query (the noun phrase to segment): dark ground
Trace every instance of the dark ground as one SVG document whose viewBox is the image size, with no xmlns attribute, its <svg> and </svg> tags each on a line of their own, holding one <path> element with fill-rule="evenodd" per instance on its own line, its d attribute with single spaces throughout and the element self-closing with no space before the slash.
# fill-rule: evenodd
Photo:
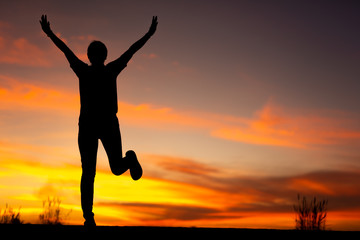
<svg viewBox="0 0 360 240">
<path fill-rule="evenodd" d="M 355 237 L 359 240 L 360 232 L 325 231 L 315 232 L 307 232 L 292 230 L 253 229 L 219 228 L 191 228 L 169 227 L 121 227 L 99 226 L 92 230 L 88 230 L 81 226 L 73 226 L 65 225 L 61 226 L 41 225 L 26 224 L 18 225 L 0 225 L 0 239 L 44 239 L 83 239 L 87 238 L 96 239 L 154 239 L 183 239 L 187 240 L 194 239 L 257 239 L 262 238 L 273 239 L 289 239 L 298 238 L 313 239 L 317 238 L 324 239 L 329 239 L 329 237 L 341 237 L 345 239 L 349 239 Z"/>
</svg>

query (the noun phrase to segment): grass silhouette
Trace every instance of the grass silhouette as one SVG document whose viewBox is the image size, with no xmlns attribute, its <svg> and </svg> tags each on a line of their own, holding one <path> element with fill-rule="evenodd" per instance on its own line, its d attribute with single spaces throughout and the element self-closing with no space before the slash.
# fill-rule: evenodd
<svg viewBox="0 0 360 240">
<path fill-rule="evenodd" d="M 21 220 L 20 209 L 21 209 L 20 207 L 18 211 L 16 211 L 11 207 L 7 204 L 4 210 L 1 210 L 0 208 L 0 224 L 21 224 L 24 222 Z"/>
<path fill-rule="evenodd" d="M 296 230 L 325 230 L 326 226 L 327 208 L 328 200 L 324 200 L 318 201 L 316 197 L 309 201 L 308 201 L 304 195 L 302 199 L 298 194 L 298 204 L 293 206 L 296 216 L 295 223 L 296 221 Z"/>
<path fill-rule="evenodd" d="M 41 224 L 54 225 L 59 225 L 63 224 L 63 219 L 67 217 L 68 217 L 71 212 L 71 210 L 64 216 L 62 209 L 60 206 L 61 204 L 61 200 L 57 197 L 48 197 L 47 199 L 43 201 L 43 212 L 39 215 L 39 219 Z"/>
</svg>

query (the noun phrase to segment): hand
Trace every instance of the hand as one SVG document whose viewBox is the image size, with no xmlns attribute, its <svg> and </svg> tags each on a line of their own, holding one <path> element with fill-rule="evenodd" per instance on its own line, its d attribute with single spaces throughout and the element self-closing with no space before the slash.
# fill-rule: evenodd
<svg viewBox="0 0 360 240">
<path fill-rule="evenodd" d="M 42 15 L 41 20 L 39 21 L 41 25 L 43 31 L 48 35 L 52 33 L 52 29 L 51 31 L 49 20 L 48 22 L 47 17 L 46 15 Z"/>
<path fill-rule="evenodd" d="M 152 21 L 150 28 L 148 32 L 151 36 L 152 35 L 155 33 L 157 26 L 158 22 L 157 21 L 157 16 L 153 16 Z"/>
</svg>

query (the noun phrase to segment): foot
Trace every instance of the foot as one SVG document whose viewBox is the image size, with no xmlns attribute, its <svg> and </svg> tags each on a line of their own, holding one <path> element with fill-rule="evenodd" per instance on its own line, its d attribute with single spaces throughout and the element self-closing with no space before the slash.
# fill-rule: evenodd
<svg viewBox="0 0 360 240">
<path fill-rule="evenodd" d="M 86 222 L 85 220 L 84 225 L 85 227 L 90 229 L 91 228 L 95 228 L 96 226 L 96 224 L 94 218 L 89 218 L 91 219 L 86 219 Z"/>
<path fill-rule="evenodd" d="M 130 168 L 130 174 L 133 180 L 137 180 L 141 178 L 143 173 L 142 168 L 140 164 L 134 151 L 130 150 L 128 151 L 127 151 L 125 155 L 128 159 L 130 163 L 130 165 L 129 170 Z"/>
</svg>

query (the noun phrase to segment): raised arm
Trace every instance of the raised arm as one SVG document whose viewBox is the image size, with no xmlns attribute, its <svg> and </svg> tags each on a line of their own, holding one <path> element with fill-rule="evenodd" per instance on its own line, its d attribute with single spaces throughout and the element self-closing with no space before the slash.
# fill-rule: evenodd
<svg viewBox="0 0 360 240">
<path fill-rule="evenodd" d="M 129 61 L 136 52 L 145 45 L 145 44 L 151 37 L 155 32 L 157 27 L 158 22 L 157 20 L 157 16 L 153 16 L 151 25 L 148 32 L 140 39 L 132 45 L 131 46 L 126 52 L 122 54 L 119 58 L 109 64 L 111 64 L 117 66 L 120 68 L 128 63 Z"/>
<path fill-rule="evenodd" d="M 63 41 L 54 34 L 50 27 L 50 24 L 48 20 L 46 15 L 42 15 L 40 22 L 42 29 L 46 34 L 53 42 L 65 55 L 70 64 L 70 65 L 74 65 L 80 62 L 82 63 L 82 61 L 77 58 L 77 57 Z"/>
</svg>

